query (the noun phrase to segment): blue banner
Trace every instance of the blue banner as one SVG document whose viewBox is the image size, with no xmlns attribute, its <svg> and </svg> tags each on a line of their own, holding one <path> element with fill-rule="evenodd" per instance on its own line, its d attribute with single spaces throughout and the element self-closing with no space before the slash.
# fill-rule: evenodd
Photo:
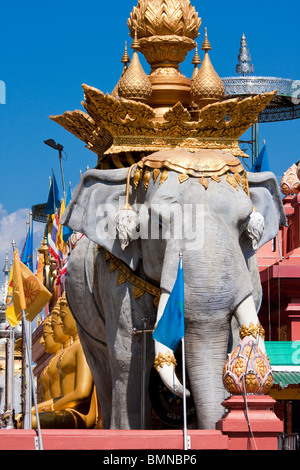
<svg viewBox="0 0 300 470">
<path fill-rule="evenodd" d="M 153 338 L 167 347 L 175 351 L 180 341 L 185 334 L 184 319 L 184 283 L 182 262 L 182 258 L 180 258 L 176 280 L 162 316 L 157 325 L 153 333 Z"/>
</svg>

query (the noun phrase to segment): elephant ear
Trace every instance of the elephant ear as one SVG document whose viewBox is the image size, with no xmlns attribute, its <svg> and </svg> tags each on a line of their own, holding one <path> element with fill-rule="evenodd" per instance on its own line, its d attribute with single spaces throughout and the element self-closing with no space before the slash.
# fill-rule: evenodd
<svg viewBox="0 0 300 470">
<path fill-rule="evenodd" d="M 263 214 L 264 220 L 264 229 L 260 240 L 258 244 L 258 249 L 266 243 L 277 236 L 279 230 L 279 226 L 283 225 L 287 225 L 286 217 L 278 184 L 274 174 L 271 172 L 267 172 L 255 173 L 249 172 L 247 173 L 250 195 L 253 205 L 259 213 Z"/>
<path fill-rule="evenodd" d="M 90 240 L 98 244 L 123 261 L 134 271 L 137 267 L 141 254 L 139 239 L 132 240 L 127 247 L 122 249 L 118 236 L 116 224 L 117 224 L 116 218 L 119 211 L 125 203 L 128 168 L 124 168 L 113 170 L 89 170 L 85 172 L 75 190 L 71 200 L 63 214 L 62 223 L 73 230 L 82 233 Z"/>
</svg>

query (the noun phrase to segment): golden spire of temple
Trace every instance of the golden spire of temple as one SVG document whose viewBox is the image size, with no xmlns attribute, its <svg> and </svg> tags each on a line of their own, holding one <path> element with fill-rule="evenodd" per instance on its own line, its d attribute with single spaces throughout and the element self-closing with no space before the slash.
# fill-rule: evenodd
<svg viewBox="0 0 300 470">
<path fill-rule="evenodd" d="M 127 45 L 127 41 L 125 41 L 125 49 L 122 59 L 121 58 L 121 63 L 124 63 L 124 67 L 126 67 L 127 69 L 127 67 L 130 62 L 130 58 L 128 54 Z"/>
<path fill-rule="evenodd" d="M 116 98 L 120 97 L 119 96 L 118 91 L 120 81 L 123 76 L 127 70 L 128 69 L 128 65 L 130 62 L 130 58 L 128 54 L 127 47 L 127 41 L 125 41 L 125 50 L 121 60 L 121 64 L 122 62 L 124 64 L 121 76 L 119 80 L 111 94 Z"/>
<path fill-rule="evenodd" d="M 148 76 L 143 69 L 139 59 L 137 50 L 139 49 L 139 45 L 137 37 L 137 32 L 136 30 L 134 40 L 131 46 L 134 50 L 131 62 L 125 73 L 124 73 L 119 82 L 118 91 L 119 96 L 126 99 L 131 100 L 135 100 L 143 102 L 147 102 L 150 97 L 152 92 L 152 88 L 151 83 Z"/>
<path fill-rule="evenodd" d="M 222 101 L 225 93 L 225 88 L 223 82 L 219 76 L 216 72 L 210 60 L 208 51 L 212 49 L 207 37 L 207 28 L 205 28 L 205 39 L 202 48 L 205 52 L 205 56 L 201 67 L 195 78 L 192 83 L 191 90 L 192 97 L 194 102 L 201 108 L 209 104 L 217 102 Z"/>
<path fill-rule="evenodd" d="M 202 46 L 202 51 L 203 49 L 206 53 L 207 52 L 212 49 L 210 42 L 208 41 L 207 32 L 207 26 L 205 29 L 205 39 Z"/>
<path fill-rule="evenodd" d="M 139 0 L 137 6 L 133 8 L 127 23 L 132 38 L 136 31 L 139 42 L 139 49 L 151 67 L 149 78 L 152 86 L 152 93 L 148 103 L 155 111 L 157 120 L 163 120 L 163 116 L 166 111 L 179 102 L 188 107 L 191 101 L 190 97 L 191 80 L 183 75 L 179 69 L 179 64 L 184 61 L 188 52 L 194 49 L 196 45 L 195 40 L 198 36 L 198 32 L 201 24 L 201 19 L 189 0 Z"/>
<path fill-rule="evenodd" d="M 194 70 L 191 78 L 192 82 L 195 78 L 199 70 L 198 64 L 199 65 L 201 64 L 201 60 L 199 55 L 198 52 L 198 45 L 196 45 L 194 57 L 193 56 L 192 64 L 194 64 Z"/>
</svg>

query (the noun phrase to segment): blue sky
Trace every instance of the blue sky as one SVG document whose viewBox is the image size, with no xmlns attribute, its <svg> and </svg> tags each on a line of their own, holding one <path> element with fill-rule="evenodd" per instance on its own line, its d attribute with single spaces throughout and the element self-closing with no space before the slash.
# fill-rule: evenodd
<svg viewBox="0 0 300 470">
<path fill-rule="evenodd" d="M 46 202 L 52 168 L 61 187 L 58 153 L 44 144 L 44 140 L 51 138 L 63 145 L 67 156 L 63 164 L 66 185 L 70 180 L 73 190 L 79 180 L 80 172 L 96 164 L 96 156 L 80 141 L 49 119 L 49 115 L 60 114 L 67 110 L 82 109 L 81 103 L 83 96 L 81 84 L 85 83 L 98 88 L 104 92 L 111 92 L 119 78 L 122 68 L 121 60 L 124 50 L 124 41 L 132 42 L 128 34 L 127 19 L 138 0 L 116 0 L 112 2 L 89 0 L 84 2 L 53 0 L 47 4 L 39 1 L 3 2 L 1 7 L 0 50 L 0 78 L 6 85 L 6 104 L 0 104 L 0 151 L 1 173 L 0 196 L 0 270 L 7 249 L 11 258 L 11 238 L 15 239 L 21 251 L 30 207 L 35 204 Z M 202 19 L 198 43 L 200 55 L 204 34 L 204 27 L 208 27 L 208 37 L 213 48 L 210 54 L 213 65 L 221 77 L 234 76 L 241 36 L 245 33 L 254 66 L 254 75 L 279 77 L 300 80 L 300 40 L 299 29 L 300 3 L 296 1 L 257 1 L 203 2 L 191 0 Z M 300 120 L 261 125 L 259 130 L 261 146 L 264 139 L 267 143 L 270 166 L 279 179 L 289 166 L 300 159 Z M 193 69 L 191 51 L 181 69 L 186 76 L 191 76 Z M 39 246 L 44 228 L 43 224 L 34 223 L 35 244 Z M 141 59 L 145 69 L 149 73 L 149 66 Z"/>
</svg>

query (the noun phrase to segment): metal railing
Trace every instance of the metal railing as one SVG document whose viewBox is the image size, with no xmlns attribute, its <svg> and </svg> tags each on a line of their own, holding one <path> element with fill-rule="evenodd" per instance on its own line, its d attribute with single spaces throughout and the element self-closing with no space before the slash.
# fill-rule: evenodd
<svg viewBox="0 0 300 470">
<path fill-rule="evenodd" d="M 278 438 L 278 450 L 300 450 L 300 441 L 299 434 L 297 433 L 294 433 L 290 434 L 281 434 Z"/>
</svg>

